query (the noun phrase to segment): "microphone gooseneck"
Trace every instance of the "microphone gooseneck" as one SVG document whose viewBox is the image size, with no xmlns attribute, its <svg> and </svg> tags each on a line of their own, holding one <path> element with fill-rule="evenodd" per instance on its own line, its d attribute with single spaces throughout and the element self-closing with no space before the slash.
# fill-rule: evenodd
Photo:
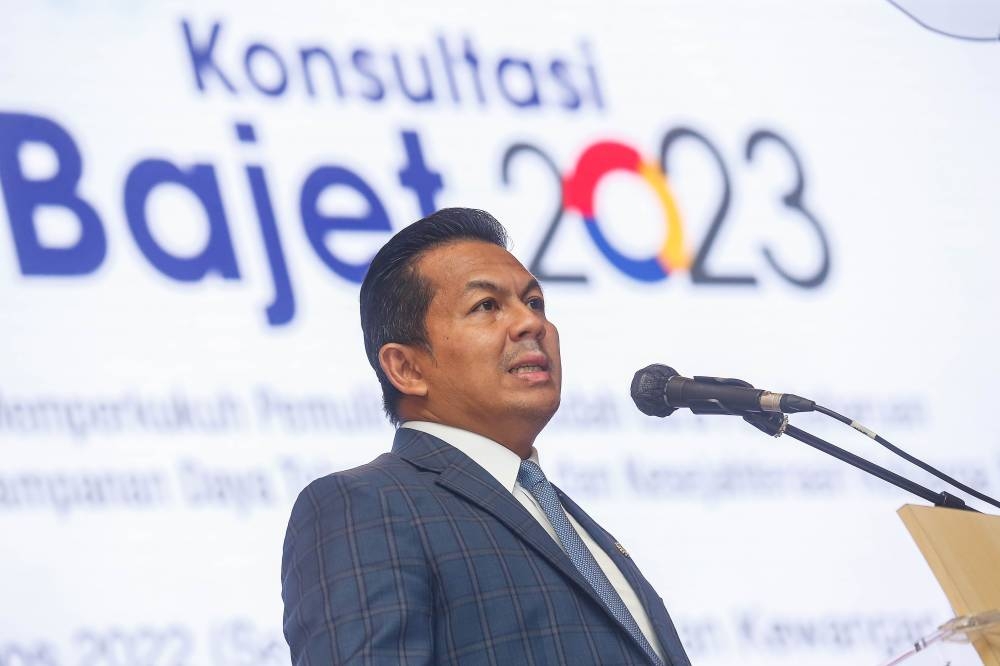
<svg viewBox="0 0 1000 666">
<path fill-rule="evenodd" d="M 639 410 L 650 416 L 665 417 L 682 407 L 698 414 L 723 414 L 741 416 L 751 425 L 772 436 L 787 435 L 939 506 L 974 511 L 959 498 L 946 492 L 935 492 L 925 487 L 791 425 L 785 414 L 808 411 L 815 411 L 840 421 L 874 440 L 894 453 L 953 486 L 991 505 L 1000 507 L 1000 502 L 954 479 L 893 445 L 872 430 L 849 418 L 797 395 L 777 393 L 758 389 L 740 379 L 698 376 L 691 378 L 682 377 L 671 366 L 652 364 L 636 372 L 631 383 L 631 396 Z"/>
</svg>

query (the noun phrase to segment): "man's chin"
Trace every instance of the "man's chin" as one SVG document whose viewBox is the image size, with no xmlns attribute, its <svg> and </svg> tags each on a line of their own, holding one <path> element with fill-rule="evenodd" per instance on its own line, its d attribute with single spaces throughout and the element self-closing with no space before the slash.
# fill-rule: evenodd
<svg viewBox="0 0 1000 666">
<path fill-rule="evenodd" d="M 554 416 L 560 405 L 561 398 L 558 392 L 551 395 L 537 395 L 531 396 L 531 399 L 521 402 L 514 410 L 525 419 L 529 419 L 541 428 Z"/>
</svg>

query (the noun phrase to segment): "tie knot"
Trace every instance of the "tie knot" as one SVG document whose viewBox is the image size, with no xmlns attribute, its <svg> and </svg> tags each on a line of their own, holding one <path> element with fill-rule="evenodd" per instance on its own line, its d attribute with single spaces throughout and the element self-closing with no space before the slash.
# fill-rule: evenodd
<svg viewBox="0 0 1000 666">
<path fill-rule="evenodd" d="M 532 492 L 535 486 L 547 480 L 543 472 L 538 464 L 531 460 L 523 460 L 520 465 L 517 480 L 522 486 L 530 492 Z"/>
</svg>

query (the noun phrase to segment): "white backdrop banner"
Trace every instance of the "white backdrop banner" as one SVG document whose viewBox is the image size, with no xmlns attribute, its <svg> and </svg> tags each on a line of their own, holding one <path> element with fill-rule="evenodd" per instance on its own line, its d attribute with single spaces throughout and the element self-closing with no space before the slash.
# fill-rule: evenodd
<svg viewBox="0 0 1000 666">
<path fill-rule="evenodd" d="M 627 393 L 634 370 L 657 361 L 691 374 L 740 377 L 762 387 L 805 395 L 866 424 L 894 442 L 985 492 L 1000 492 L 1000 427 L 994 418 L 1000 325 L 997 286 L 1000 75 L 994 17 L 985 3 L 741 2 L 477 3 L 47 2 L 6 5 L 0 45 L 0 666 L 266 666 L 289 663 L 281 628 L 279 556 L 290 504 L 308 480 L 362 463 L 388 449 L 392 436 L 361 341 L 357 294 L 368 260 L 393 231 L 442 206 L 487 208 L 509 227 L 515 255 L 540 278 L 563 342 L 564 405 L 536 444 L 548 474 L 618 537 L 664 597 L 695 664 L 876 664 L 952 615 L 894 510 L 914 498 L 787 438 L 770 439 L 737 419 L 680 413 L 659 421 L 636 412 Z M 801 414 L 791 422 L 941 491 L 944 487 L 838 423 Z"/>
</svg>

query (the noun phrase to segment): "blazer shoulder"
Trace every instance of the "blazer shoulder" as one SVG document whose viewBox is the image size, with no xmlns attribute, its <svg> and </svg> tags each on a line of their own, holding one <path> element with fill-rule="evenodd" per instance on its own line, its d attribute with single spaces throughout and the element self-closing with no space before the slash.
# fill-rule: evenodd
<svg viewBox="0 0 1000 666">
<path fill-rule="evenodd" d="M 412 477 L 416 471 L 412 465 L 393 453 L 385 453 L 370 462 L 356 467 L 335 472 L 314 480 L 304 487 L 299 493 L 292 507 L 290 523 L 295 523 L 301 520 L 311 520 L 315 514 L 342 507 L 347 503 L 361 502 L 369 504 L 382 493 L 393 488 L 410 487 L 413 483 Z"/>
<path fill-rule="evenodd" d="M 385 453 L 369 463 L 353 468 L 332 473 L 311 482 L 300 491 L 291 509 L 285 534 L 283 570 L 295 551 L 307 551 L 322 539 L 356 530 L 357 526 L 393 522 L 399 524 L 405 523 L 412 515 L 405 502 L 392 501 L 392 496 L 414 485 L 410 478 L 416 470 L 408 463 L 393 453 Z"/>
<path fill-rule="evenodd" d="M 305 487 L 321 488 L 328 485 L 339 485 L 356 486 L 374 483 L 383 484 L 412 466 L 394 453 L 386 452 L 369 462 L 356 467 L 337 471 L 316 479 Z"/>
</svg>

